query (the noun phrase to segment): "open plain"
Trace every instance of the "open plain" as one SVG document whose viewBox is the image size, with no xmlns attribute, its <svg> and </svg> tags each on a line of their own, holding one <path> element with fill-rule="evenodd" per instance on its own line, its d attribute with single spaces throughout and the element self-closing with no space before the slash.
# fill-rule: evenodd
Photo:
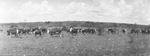
<svg viewBox="0 0 150 56">
<path fill-rule="evenodd" d="M 0 29 L 4 30 L 0 32 L 0 55 L 3 56 L 150 56 L 150 35 L 142 34 L 138 34 L 120 33 L 113 34 L 103 33 L 102 35 L 94 34 L 89 35 L 91 34 L 86 35 L 82 34 L 79 34 L 75 36 L 71 36 L 70 34 L 66 32 L 62 32 L 63 37 L 55 37 L 51 36 L 48 34 L 43 34 L 40 38 L 40 35 L 37 39 L 34 35 L 22 35 L 18 36 L 21 38 L 11 38 L 7 36 L 7 32 L 5 31 L 10 27 L 7 27 L 11 25 L 4 25 L 0 27 L 2 28 Z M 26 24 L 26 26 L 30 25 L 31 24 Z M 88 23 L 87 26 L 89 25 Z M 74 24 L 76 24 L 75 22 Z M 51 25 L 53 25 L 52 23 Z"/>
</svg>

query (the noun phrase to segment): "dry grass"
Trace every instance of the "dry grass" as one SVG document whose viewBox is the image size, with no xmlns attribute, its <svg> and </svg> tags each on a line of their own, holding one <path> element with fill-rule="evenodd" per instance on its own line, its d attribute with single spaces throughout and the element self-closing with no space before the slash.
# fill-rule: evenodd
<svg viewBox="0 0 150 56">
<path fill-rule="evenodd" d="M 119 35 L 110 35 L 112 34 L 102 36 L 92 35 L 84 35 L 78 34 L 80 35 L 76 36 L 73 37 L 66 33 L 62 33 L 65 35 L 61 38 L 57 37 L 52 37 L 47 34 L 43 35 L 42 37 L 36 38 L 36 37 L 32 35 L 22 36 L 24 38 L 8 38 L 5 34 L 1 34 L 0 38 L 1 50 L 0 54 L 3 55 L 11 55 L 15 56 L 19 55 L 19 56 L 23 55 L 30 56 L 34 55 L 37 56 L 105 56 L 103 55 L 110 56 L 140 56 L 140 55 L 145 53 L 150 50 L 149 49 L 148 47 L 149 45 L 149 37 L 144 35 L 142 36 L 143 35 L 138 36 L 134 35 L 123 35 L 125 34 Z M 133 42 L 130 42 L 132 37 L 133 38 L 134 38 Z M 143 44 L 143 48 L 142 46 Z"/>
<path fill-rule="evenodd" d="M 102 36 L 94 35 L 84 35 L 80 34 L 77 36 L 75 36 L 73 37 L 68 34 L 69 33 L 63 32 L 63 36 L 62 38 L 56 37 L 51 37 L 50 35 L 46 34 L 41 37 L 37 38 L 33 35 L 22 35 L 22 38 L 8 38 L 5 31 L 10 28 L 10 25 L 14 25 L 18 27 L 19 24 L 19 26 L 22 25 L 27 27 L 42 26 L 61 26 L 65 25 L 69 26 L 73 25 L 74 26 L 85 26 L 90 27 L 90 26 L 103 28 L 106 27 L 110 27 L 115 25 L 117 27 L 130 27 L 134 25 L 120 24 L 116 24 L 118 25 L 112 24 L 97 23 L 89 22 L 84 22 L 86 23 L 80 22 L 68 22 L 64 23 L 60 22 L 56 23 L 52 22 L 48 24 L 42 23 L 29 23 L 11 24 L 6 24 L 2 26 L 0 26 L 0 30 L 1 29 L 5 30 L 2 32 L 0 32 L 0 55 L 7 56 L 7 55 L 10 56 L 140 56 L 144 55 L 146 56 L 150 55 L 149 45 L 150 41 L 149 42 L 150 37 L 149 35 L 145 35 L 139 34 L 140 35 L 128 34 L 121 34 L 123 33 L 115 34 L 103 34 Z M 137 27 L 146 27 L 142 25 L 141 25 Z"/>
</svg>

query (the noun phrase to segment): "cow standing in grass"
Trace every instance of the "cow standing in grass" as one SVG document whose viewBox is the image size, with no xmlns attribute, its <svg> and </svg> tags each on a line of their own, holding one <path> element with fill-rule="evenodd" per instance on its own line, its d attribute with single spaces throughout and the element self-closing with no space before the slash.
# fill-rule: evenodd
<svg viewBox="0 0 150 56">
<path fill-rule="evenodd" d="M 42 34 L 46 34 L 47 33 L 47 29 L 45 28 L 40 28 L 40 29 L 42 33 Z"/>
<path fill-rule="evenodd" d="M 109 28 L 105 31 L 107 31 L 109 35 L 109 33 L 114 34 L 116 33 L 115 29 L 111 28 Z"/>
<path fill-rule="evenodd" d="M 26 33 L 27 34 L 31 34 L 31 32 L 32 34 L 31 29 L 24 29 Z"/>
<path fill-rule="evenodd" d="M 36 38 L 38 34 L 41 38 L 42 34 L 42 31 L 38 29 L 39 30 L 35 30 L 33 33 L 35 34 Z"/>
<path fill-rule="evenodd" d="M 140 32 L 140 30 L 136 29 L 131 29 L 130 32 L 132 34 L 139 34 Z"/>
<path fill-rule="evenodd" d="M 80 31 L 81 33 L 81 28 L 70 28 L 70 34 L 73 35 L 77 35 Z"/>
<path fill-rule="evenodd" d="M 36 28 L 32 28 L 31 31 L 32 33 L 35 32 L 35 31 L 41 29 L 37 27 Z"/>
<path fill-rule="evenodd" d="M 82 29 L 81 32 L 84 34 L 95 34 L 96 33 L 96 29 L 92 28 L 84 28 L 86 29 Z"/>
<path fill-rule="evenodd" d="M 7 30 L 7 36 L 10 36 L 8 37 L 14 36 L 18 38 L 18 31 L 20 30 L 16 29 L 11 29 Z"/>
<path fill-rule="evenodd" d="M 17 29 L 19 30 L 18 33 L 19 35 L 24 34 L 24 35 L 31 34 L 31 29 Z"/>
<path fill-rule="evenodd" d="M 61 35 L 62 31 L 62 29 L 60 28 L 52 28 L 54 29 L 50 29 L 47 31 L 51 36 L 58 37 L 62 37 L 62 33 Z"/>
<path fill-rule="evenodd" d="M 25 29 L 18 29 L 18 33 L 19 35 L 23 34 L 26 35 L 26 33 Z"/>
<path fill-rule="evenodd" d="M 139 31 L 143 34 L 149 34 L 150 32 L 150 31 L 146 29 L 142 29 Z"/>
<path fill-rule="evenodd" d="M 103 31 L 104 30 L 99 28 L 95 30 L 97 31 L 99 36 L 102 35 Z"/>
<path fill-rule="evenodd" d="M 64 31 L 68 33 L 70 32 L 70 28 L 65 26 L 63 28 L 62 26 L 62 31 Z"/>
<path fill-rule="evenodd" d="M 42 30 L 41 32 L 40 28 L 36 27 L 38 28 L 35 28 L 31 29 L 31 31 L 37 38 L 38 34 L 40 36 L 42 36 Z"/>
<path fill-rule="evenodd" d="M 121 32 L 123 33 L 127 33 L 127 29 L 122 29 Z"/>
<path fill-rule="evenodd" d="M 147 34 L 150 34 L 150 30 L 147 30 Z"/>
</svg>

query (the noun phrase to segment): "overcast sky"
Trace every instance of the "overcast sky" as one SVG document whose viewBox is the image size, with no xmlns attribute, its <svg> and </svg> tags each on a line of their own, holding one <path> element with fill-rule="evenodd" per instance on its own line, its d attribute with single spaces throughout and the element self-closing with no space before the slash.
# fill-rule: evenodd
<svg viewBox="0 0 150 56">
<path fill-rule="evenodd" d="M 75 20 L 84 21 L 88 21 L 105 22 L 110 22 L 127 23 L 128 23 L 146 24 L 146 25 L 150 24 L 150 0 L 0 0 L 0 23 L 20 22 L 28 22 L 45 21 L 67 21 L 71 20 L 71 21 Z"/>
</svg>

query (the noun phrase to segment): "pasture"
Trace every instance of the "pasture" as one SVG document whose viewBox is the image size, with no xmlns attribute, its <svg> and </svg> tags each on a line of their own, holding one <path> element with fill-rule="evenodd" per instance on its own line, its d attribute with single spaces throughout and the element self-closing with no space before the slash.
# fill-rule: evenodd
<svg viewBox="0 0 150 56">
<path fill-rule="evenodd" d="M 126 33 L 111 34 L 105 33 L 99 36 L 97 34 L 89 35 L 91 34 L 87 35 L 79 34 L 75 36 L 71 36 L 70 34 L 66 32 L 62 32 L 63 37 L 55 37 L 48 35 L 50 34 L 45 34 L 40 37 L 40 35 L 37 39 L 34 35 L 22 35 L 18 36 L 21 38 L 9 38 L 7 35 L 6 31 L 8 27 L 2 27 L 0 28 L 4 30 L 0 32 L 0 55 L 3 56 L 149 56 L 150 54 L 150 35 L 138 34 L 124 34 Z"/>
</svg>

